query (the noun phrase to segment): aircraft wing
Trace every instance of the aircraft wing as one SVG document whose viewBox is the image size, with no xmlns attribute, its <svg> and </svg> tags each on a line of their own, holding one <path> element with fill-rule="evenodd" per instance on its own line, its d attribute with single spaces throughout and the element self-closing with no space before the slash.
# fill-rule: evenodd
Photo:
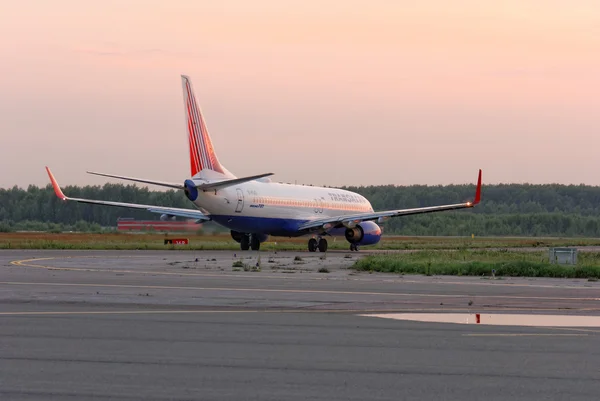
<svg viewBox="0 0 600 401">
<path fill-rule="evenodd" d="M 310 221 L 299 227 L 298 231 L 310 231 L 320 229 L 328 230 L 333 228 L 344 227 L 353 227 L 361 222 L 365 221 L 376 220 L 381 223 L 390 218 L 394 217 L 435 212 L 468 208 L 472 208 L 480 202 L 481 196 L 481 189 L 482 171 L 479 170 L 476 192 L 474 200 L 463 203 L 426 207 L 375 212 L 344 215 Z"/>
<path fill-rule="evenodd" d="M 204 214 L 198 210 L 168 207 L 149 205 L 119 202 L 73 198 L 65 196 L 53 175 L 48 167 L 46 167 L 47 172 L 57 197 L 65 201 L 74 201 L 82 203 L 96 204 L 137 209 L 143 209 L 153 213 L 166 214 L 172 216 L 176 216 L 193 219 L 200 221 L 209 221 L 210 217 Z"/>
</svg>

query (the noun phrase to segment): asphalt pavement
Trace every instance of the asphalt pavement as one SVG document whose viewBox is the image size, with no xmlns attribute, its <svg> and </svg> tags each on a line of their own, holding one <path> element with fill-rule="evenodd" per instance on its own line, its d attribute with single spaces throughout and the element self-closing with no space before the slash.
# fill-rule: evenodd
<svg viewBox="0 0 600 401">
<path fill-rule="evenodd" d="M 0 400 L 134 399 L 147 400 L 349 400 L 597 400 L 600 393 L 600 329 L 496 326 L 410 322 L 362 316 L 366 313 L 399 312 L 458 312 L 598 315 L 600 284 L 583 280 L 450 278 L 357 273 L 349 268 L 358 255 L 330 254 L 324 260 L 317 254 L 286 252 L 260 255 L 260 271 L 256 271 L 259 254 L 210 251 L 186 252 L 134 251 L 0 251 Z M 240 258 L 246 269 L 232 267 Z"/>
</svg>

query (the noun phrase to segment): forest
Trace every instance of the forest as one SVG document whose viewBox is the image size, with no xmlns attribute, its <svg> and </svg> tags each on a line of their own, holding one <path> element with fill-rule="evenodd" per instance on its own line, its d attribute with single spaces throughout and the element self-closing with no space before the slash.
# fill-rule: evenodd
<svg viewBox="0 0 600 401">
<path fill-rule="evenodd" d="M 473 209 L 394 218 L 383 224 L 384 233 L 401 235 L 480 236 L 533 236 L 600 237 L 600 187 L 581 185 L 565 185 L 502 184 L 498 185 L 483 185 L 481 204 Z M 64 202 L 56 198 L 51 186 L 39 187 L 31 185 L 26 189 L 15 187 L 8 189 L 0 189 L 0 231 L 34 230 L 39 231 L 97 231 L 114 228 L 119 217 L 130 217 L 138 219 L 159 219 L 158 215 L 139 210 Z M 371 201 L 374 210 L 400 209 L 462 202 L 472 199 L 475 189 L 474 185 L 423 186 L 391 186 L 342 187 L 361 194 Z M 68 186 L 63 189 L 68 196 L 187 208 L 192 207 L 181 191 L 154 191 L 136 185 L 106 184 L 102 186 Z M 207 223 L 202 227 L 218 230 L 215 224 Z"/>
</svg>

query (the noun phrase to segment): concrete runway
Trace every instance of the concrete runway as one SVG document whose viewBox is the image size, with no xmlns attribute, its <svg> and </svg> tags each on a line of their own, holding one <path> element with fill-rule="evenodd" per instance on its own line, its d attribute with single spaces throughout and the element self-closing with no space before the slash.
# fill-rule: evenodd
<svg viewBox="0 0 600 401">
<path fill-rule="evenodd" d="M 0 400 L 124 399 L 177 400 L 268 399 L 443 400 L 555 400 L 596 400 L 600 393 L 600 329 L 515 327 L 410 322 L 360 316 L 364 313 L 399 312 L 495 312 L 600 315 L 600 283 L 581 280 L 448 278 L 357 273 L 347 269 L 359 255 L 348 253 L 329 253 L 326 260 L 305 252 L 261 253 L 261 271 L 233 271 L 232 263 L 244 256 L 243 263 L 255 266 L 258 254 L 223 251 L 172 252 L 152 251 L 0 251 Z M 326 267 L 330 273 L 317 272 Z"/>
</svg>

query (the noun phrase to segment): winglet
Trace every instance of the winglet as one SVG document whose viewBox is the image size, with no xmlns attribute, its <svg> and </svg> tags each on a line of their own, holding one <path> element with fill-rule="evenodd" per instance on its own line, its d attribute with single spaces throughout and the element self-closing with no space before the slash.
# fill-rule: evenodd
<svg viewBox="0 0 600 401">
<path fill-rule="evenodd" d="M 482 176 L 482 171 L 480 168 L 479 172 L 477 185 L 476 190 L 475 198 L 472 204 L 475 205 L 479 203 L 480 203 L 481 198 L 481 194 Z"/>
<path fill-rule="evenodd" d="M 62 200 L 67 200 L 67 197 L 65 196 L 57 182 L 49 168 L 46 165 L 46 170 L 47 172 L 53 187 L 56 196 Z"/>
</svg>

